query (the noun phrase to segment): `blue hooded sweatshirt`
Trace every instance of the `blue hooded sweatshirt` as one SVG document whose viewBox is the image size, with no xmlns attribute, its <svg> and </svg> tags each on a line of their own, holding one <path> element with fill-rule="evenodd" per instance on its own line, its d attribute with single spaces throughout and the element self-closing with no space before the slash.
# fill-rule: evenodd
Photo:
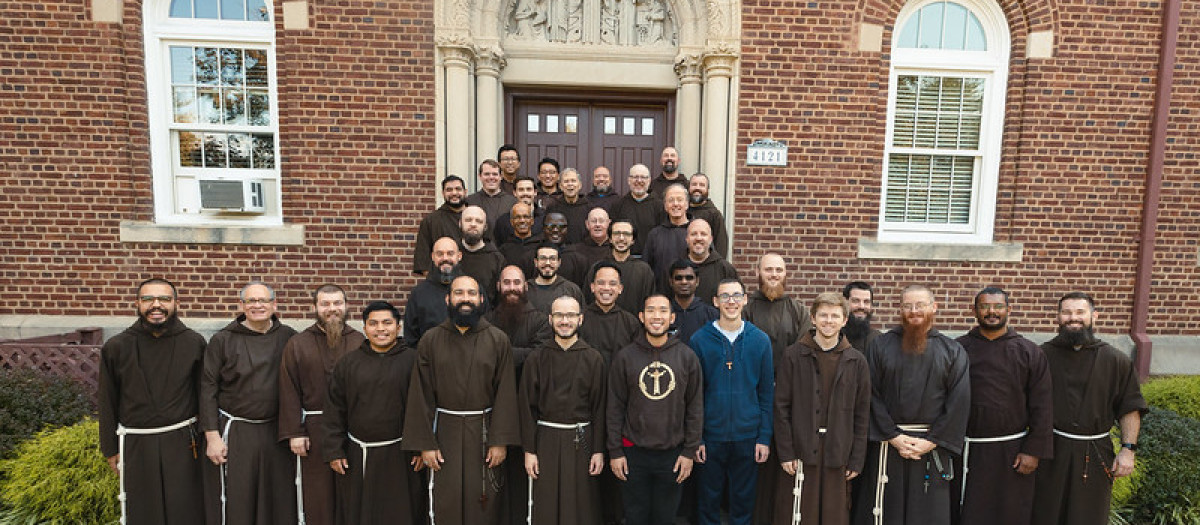
<svg viewBox="0 0 1200 525">
<path fill-rule="evenodd" d="M 699 358 L 704 378 L 704 427 L 703 436 L 705 442 L 727 442 L 754 439 L 757 444 L 769 445 L 771 440 L 774 394 L 774 379 L 771 341 L 764 331 L 745 321 L 742 331 L 732 344 L 714 321 L 706 324 L 691 337 L 690 345 Z"/>
</svg>

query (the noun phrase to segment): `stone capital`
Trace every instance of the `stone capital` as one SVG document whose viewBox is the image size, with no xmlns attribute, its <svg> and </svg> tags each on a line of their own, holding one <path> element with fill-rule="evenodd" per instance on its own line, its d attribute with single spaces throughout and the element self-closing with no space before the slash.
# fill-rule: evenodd
<svg viewBox="0 0 1200 525">
<path fill-rule="evenodd" d="M 477 74 L 497 77 L 507 64 L 504 52 L 499 46 L 494 46 L 478 45 L 474 47 L 474 61 Z"/>
<path fill-rule="evenodd" d="M 704 74 L 705 78 L 728 78 L 732 77 L 738 61 L 738 56 L 735 52 L 721 51 L 714 51 L 706 52 L 703 58 Z"/>
<path fill-rule="evenodd" d="M 701 58 L 693 54 L 685 54 L 676 58 L 674 66 L 674 70 L 681 82 L 684 84 L 701 82 L 703 72 L 701 66 Z"/>
</svg>

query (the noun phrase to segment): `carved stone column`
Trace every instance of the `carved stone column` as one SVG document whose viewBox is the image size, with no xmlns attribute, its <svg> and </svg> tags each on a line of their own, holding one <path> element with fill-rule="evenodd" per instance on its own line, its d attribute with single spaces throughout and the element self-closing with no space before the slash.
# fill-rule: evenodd
<svg viewBox="0 0 1200 525">
<path fill-rule="evenodd" d="M 475 74 L 477 107 L 476 122 L 476 159 L 480 162 L 484 159 L 495 159 L 496 153 L 502 142 L 503 132 L 500 85 L 500 73 L 506 63 L 502 50 L 497 47 L 478 47 L 475 51 Z"/>
<path fill-rule="evenodd" d="M 457 175 L 467 180 L 472 180 L 473 171 L 470 166 L 472 137 L 470 133 L 470 112 L 473 105 L 470 99 L 470 69 L 473 53 L 470 48 L 459 45 L 439 45 L 445 77 L 444 91 L 446 114 L 445 136 L 447 174 Z"/>
<path fill-rule="evenodd" d="M 730 83 L 737 60 L 737 55 L 729 51 L 721 51 L 707 54 L 703 58 L 705 80 L 704 87 L 702 171 L 710 177 L 711 185 L 725 186 L 727 179 L 730 101 Z"/>
<path fill-rule="evenodd" d="M 677 120 L 675 145 L 681 157 L 681 171 L 690 175 L 699 169 L 701 156 L 701 145 L 700 141 L 702 120 L 702 74 L 699 56 L 694 55 L 682 55 L 675 61 L 675 71 L 679 78 L 679 86 L 677 90 Z"/>
</svg>

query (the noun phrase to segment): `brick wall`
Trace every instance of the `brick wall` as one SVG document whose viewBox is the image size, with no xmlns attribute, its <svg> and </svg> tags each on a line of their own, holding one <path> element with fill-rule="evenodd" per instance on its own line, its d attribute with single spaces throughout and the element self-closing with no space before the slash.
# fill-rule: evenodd
<svg viewBox="0 0 1200 525">
<path fill-rule="evenodd" d="M 433 10 L 431 2 L 310 2 L 310 30 L 287 30 L 277 21 L 284 220 L 306 227 L 306 243 L 301 248 L 119 243 L 120 220 L 153 220 L 142 49 L 141 3 L 126 1 L 123 24 L 93 23 L 85 1 L 0 2 L 0 294 L 0 314 L 126 315 L 133 283 L 149 275 L 164 275 L 180 283 L 188 317 L 222 317 L 233 312 L 233 292 L 248 279 L 262 278 L 277 286 L 286 315 L 307 316 L 306 291 L 323 281 L 347 282 L 352 298 L 404 300 L 415 228 L 435 198 Z M 1084 0 L 1005 2 L 1013 43 L 995 239 L 1026 246 L 1020 264 L 859 260 L 856 240 L 876 236 L 891 30 L 902 1 L 787 2 L 747 0 L 742 3 L 743 40 L 737 151 L 742 164 L 746 144 L 759 137 L 787 141 L 792 155 L 786 168 L 739 167 L 735 211 L 735 253 L 782 252 L 793 267 L 792 292 L 806 298 L 854 279 L 867 279 L 880 287 L 881 317 L 890 322 L 900 285 L 932 282 L 943 298 L 943 325 L 961 330 L 973 325 L 966 308 L 973 293 L 986 284 L 1001 284 L 1015 293 L 1015 326 L 1026 331 L 1052 331 L 1052 302 L 1063 292 L 1077 288 L 1095 292 L 1103 311 L 1102 330 L 1111 333 L 1128 331 L 1155 86 L 1161 3 Z M 1197 110 L 1200 106 L 1200 4 L 1185 1 L 1157 245 L 1150 325 L 1152 333 L 1196 335 L 1198 231 Z M 858 27 L 864 22 L 884 25 L 884 53 L 858 52 Z M 1055 33 L 1054 57 L 1025 59 L 1025 43 L 1031 31 Z M 740 255 L 735 261 L 744 275 L 753 276 L 753 258 Z"/>
<path fill-rule="evenodd" d="M 975 324 L 968 310 L 973 294 L 986 285 L 1001 285 L 1015 294 L 1014 326 L 1025 331 L 1053 331 L 1054 300 L 1073 288 L 1093 292 L 1102 310 L 1101 330 L 1108 333 L 1129 331 L 1143 194 L 1153 108 L 1162 7 L 1159 2 L 1005 2 L 1013 42 L 995 235 L 995 241 L 1024 243 L 1024 257 L 1021 263 L 986 263 L 858 260 L 856 239 L 876 237 L 886 121 L 889 41 L 902 1 L 791 3 L 751 0 L 743 3 L 743 51 L 738 152 L 742 164 L 746 144 L 761 137 L 787 141 L 791 155 L 787 168 L 739 167 L 736 232 L 737 252 L 781 251 L 795 269 L 791 290 L 804 298 L 860 278 L 878 286 L 879 317 L 892 324 L 901 287 L 914 283 L 931 284 L 940 295 L 942 325 L 963 330 Z M 1197 218 L 1195 159 L 1196 119 L 1188 110 L 1196 107 L 1197 5 L 1185 2 L 1176 95 L 1178 108 L 1173 113 L 1151 309 L 1152 333 L 1200 334 L 1200 328 L 1185 321 L 1200 312 L 1184 298 L 1196 296 Z M 1056 42 L 1053 58 L 1024 58 L 1028 32 L 1054 29 Z M 884 25 L 884 53 L 858 51 L 858 24 L 862 21 Z M 754 260 L 738 259 L 739 272 L 752 275 Z"/>
</svg>

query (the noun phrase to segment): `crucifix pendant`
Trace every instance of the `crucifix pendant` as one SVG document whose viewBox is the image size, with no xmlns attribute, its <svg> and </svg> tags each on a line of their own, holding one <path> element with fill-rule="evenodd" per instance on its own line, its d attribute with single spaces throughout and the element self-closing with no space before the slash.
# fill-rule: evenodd
<svg viewBox="0 0 1200 525">
<path fill-rule="evenodd" d="M 728 371 L 732 369 L 732 361 L 727 361 L 726 363 Z"/>
</svg>

